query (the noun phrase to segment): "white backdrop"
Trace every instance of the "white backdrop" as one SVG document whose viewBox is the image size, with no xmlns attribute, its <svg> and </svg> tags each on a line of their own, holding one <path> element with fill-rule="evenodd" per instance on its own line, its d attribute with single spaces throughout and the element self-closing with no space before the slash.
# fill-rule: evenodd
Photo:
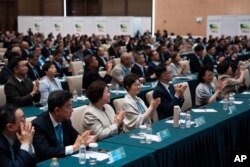
<svg viewBox="0 0 250 167">
<path fill-rule="evenodd" d="M 118 35 L 129 35 L 134 36 L 138 29 L 142 33 L 147 30 L 151 31 L 151 17 L 65 17 L 67 18 L 61 17 L 52 17 L 22 16 L 18 16 L 18 32 L 23 32 L 25 35 L 30 27 L 34 33 L 41 32 L 46 36 L 51 32 L 55 35 L 60 33 L 64 36 L 75 33 L 84 34 L 90 35 L 94 33 L 98 35 L 104 34 L 102 35 L 110 34 L 111 36 Z"/>
<path fill-rule="evenodd" d="M 250 37 L 250 15 L 236 16 L 238 15 L 228 15 L 226 16 L 208 16 L 207 19 L 207 37 L 210 35 L 214 36 L 219 37 L 222 35 L 228 36 L 245 35 L 249 37 Z"/>
</svg>

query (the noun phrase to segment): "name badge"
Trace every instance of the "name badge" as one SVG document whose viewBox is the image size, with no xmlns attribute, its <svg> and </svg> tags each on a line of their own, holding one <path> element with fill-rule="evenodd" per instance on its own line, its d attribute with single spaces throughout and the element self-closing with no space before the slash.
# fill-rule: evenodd
<svg viewBox="0 0 250 167">
<path fill-rule="evenodd" d="M 117 149 L 110 152 L 108 152 L 109 160 L 109 162 L 107 163 L 112 163 L 116 161 L 126 157 L 126 154 L 123 147 L 121 147 Z"/>
<path fill-rule="evenodd" d="M 170 134 L 169 129 L 165 129 L 156 133 L 158 136 L 160 141 L 161 141 L 170 137 Z"/>
<path fill-rule="evenodd" d="M 195 127 L 201 126 L 202 125 L 206 123 L 206 121 L 204 117 L 205 116 L 202 116 L 195 119 L 196 126 Z"/>
</svg>

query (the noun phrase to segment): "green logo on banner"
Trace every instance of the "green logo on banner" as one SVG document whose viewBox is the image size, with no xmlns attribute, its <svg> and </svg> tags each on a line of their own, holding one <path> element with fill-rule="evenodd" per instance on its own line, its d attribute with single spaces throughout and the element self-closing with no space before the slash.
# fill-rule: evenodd
<svg viewBox="0 0 250 167">
<path fill-rule="evenodd" d="M 209 24 L 209 25 L 211 32 L 216 33 L 218 33 L 218 26 L 215 24 Z"/>
<path fill-rule="evenodd" d="M 248 24 L 240 24 L 241 31 L 244 33 L 249 33 L 250 32 L 250 28 Z"/>
</svg>

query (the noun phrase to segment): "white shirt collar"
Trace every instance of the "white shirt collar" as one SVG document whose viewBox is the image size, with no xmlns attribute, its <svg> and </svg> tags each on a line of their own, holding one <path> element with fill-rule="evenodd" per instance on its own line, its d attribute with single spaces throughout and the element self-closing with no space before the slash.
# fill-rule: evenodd
<svg viewBox="0 0 250 167">
<path fill-rule="evenodd" d="M 55 121 L 53 117 L 49 111 L 49 115 L 53 125 L 53 127 L 56 127 L 59 123 Z"/>
<path fill-rule="evenodd" d="M 22 79 L 21 79 L 16 76 L 15 77 L 20 83 L 24 80 Z"/>
<path fill-rule="evenodd" d="M 143 66 L 137 63 L 136 64 L 141 68 L 143 68 Z"/>
<path fill-rule="evenodd" d="M 161 83 L 168 91 L 169 85 L 170 84 L 166 84 L 162 82 Z"/>
</svg>

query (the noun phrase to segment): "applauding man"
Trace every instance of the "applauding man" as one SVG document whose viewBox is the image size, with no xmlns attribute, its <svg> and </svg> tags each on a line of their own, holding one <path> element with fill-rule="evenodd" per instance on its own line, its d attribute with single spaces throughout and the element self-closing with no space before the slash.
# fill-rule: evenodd
<svg viewBox="0 0 250 167">
<path fill-rule="evenodd" d="M 32 122 L 34 126 L 36 131 L 34 137 L 34 145 L 36 149 L 39 161 L 45 160 L 54 157 L 63 157 L 72 153 L 78 150 L 82 141 L 87 144 L 96 140 L 95 136 L 90 135 L 90 131 L 87 131 L 80 135 L 77 132 L 72 126 L 70 119 L 71 115 L 73 111 L 71 101 L 72 95 L 70 92 L 61 90 L 51 92 L 48 98 L 48 112 L 46 112 L 41 115 Z"/>
<path fill-rule="evenodd" d="M 34 128 L 32 126 L 30 122 L 25 122 L 25 120 L 23 112 L 21 109 L 18 109 L 11 105 L 6 105 L 6 106 L 0 108 L 0 156 L 0 165 L 4 167 L 23 167 L 34 166 L 35 164 L 35 158 L 34 154 L 35 152 L 33 147 L 32 144 L 34 132 Z"/>
</svg>

